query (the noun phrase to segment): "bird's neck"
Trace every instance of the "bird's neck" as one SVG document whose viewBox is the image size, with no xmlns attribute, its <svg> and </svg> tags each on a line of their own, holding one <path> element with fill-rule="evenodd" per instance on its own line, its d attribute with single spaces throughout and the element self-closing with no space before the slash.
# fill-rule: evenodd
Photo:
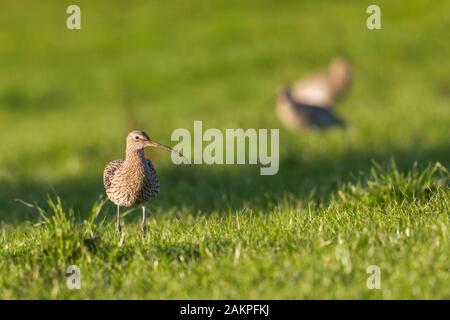
<svg viewBox="0 0 450 320">
<path fill-rule="evenodd" d="M 125 163 L 128 164 L 142 163 L 145 162 L 145 156 L 144 151 L 143 149 L 139 150 L 128 150 L 127 148 L 126 154 Z"/>
<path fill-rule="evenodd" d="M 343 70 L 339 70 L 339 71 L 330 72 L 329 74 L 330 76 L 330 80 L 335 91 L 338 93 L 346 88 L 350 79 L 349 80 L 349 75 L 347 71 Z"/>
</svg>

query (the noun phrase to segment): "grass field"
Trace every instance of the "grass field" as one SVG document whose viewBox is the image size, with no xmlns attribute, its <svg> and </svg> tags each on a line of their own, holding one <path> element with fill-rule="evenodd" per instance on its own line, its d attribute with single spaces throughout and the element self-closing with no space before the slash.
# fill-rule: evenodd
<svg viewBox="0 0 450 320">
<path fill-rule="evenodd" d="M 450 44 L 448 40 L 450 1 L 378 1 L 382 11 L 382 30 L 370 31 L 366 28 L 367 4 L 360 1 L 113 1 L 76 1 L 82 9 L 82 31 L 70 31 L 65 28 L 66 8 L 72 1 L 27 2 L 1 1 L 0 32 L 0 298 L 96 298 L 200 298 L 289 298 L 450 299 L 450 174 Z M 161 180 L 161 194 L 149 204 L 149 237 L 143 241 L 139 235 L 139 211 L 126 215 L 125 240 L 120 247 L 114 229 L 115 207 L 103 198 L 102 172 L 105 164 L 124 155 L 125 136 L 131 129 L 143 128 L 156 140 L 169 145 L 171 132 L 178 127 L 192 129 L 194 120 L 202 120 L 205 128 L 277 128 L 281 126 L 274 112 L 276 89 L 311 71 L 324 67 L 336 53 L 349 57 L 354 65 L 354 85 L 348 98 L 337 109 L 348 124 L 346 130 L 310 131 L 295 135 L 280 127 L 280 173 L 274 176 L 260 176 L 256 166 L 175 166 L 164 152 L 152 151 L 147 155 L 154 161 Z M 81 268 L 81 290 L 67 290 L 65 271 L 70 264 Z M 369 290 L 366 285 L 368 265 L 378 265 L 381 270 L 381 290 Z"/>
</svg>

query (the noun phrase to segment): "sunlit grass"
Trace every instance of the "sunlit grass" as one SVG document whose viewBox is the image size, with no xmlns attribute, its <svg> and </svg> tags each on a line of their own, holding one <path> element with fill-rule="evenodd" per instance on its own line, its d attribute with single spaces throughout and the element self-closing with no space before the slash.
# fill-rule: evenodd
<svg viewBox="0 0 450 320">
<path fill-rule="evenodd" d="M 213 212 L 207 216 L 186 210 L 178 212 L 158 212 L 149 220 L 149 233 L 147 239 L 141 239 L 139 223 L 127 221 L 123 241 L 115 233 L 113 220 L 105 220 L 102 200 L 96 202 L 85 219 L 81 220 L 72 210 L 63 205 L 60 198 L 49 198 L 47 209 L 28 204 L 40 214 L 39 224 L 23 225 L 16 229 L 4 228 L 0 238 L 0 283 L 5 290 L 0 294 L 2 298 L 202 298 L 449 298 L 450 277 L 448 267 L 450 212 L 449 174 L 440 164 L 422 170 L 414 169 L 405 173 L 398 171 L 394 165 L 387 169 L 373 168 L 370 178 L 342 185 L 329 203 L 285 199 L 268 210 L 254 210 L 250 208 L 221 214 Z M 76 264 L 81 268 L 82 290 L 70 290 L 65 287 L 65 267 Z M 378 265 L 382 273 L 382 290 L 369 290 L 366 285 L 368 275 L 365 271 L 369 265 Z"/>
<path fill-rule="evenodd" d="M 447 170 L 450 166 L 450 97 L 448 21 L 450 2 L 421 0 L 405 4 L 381 0 L 383 30 L 370 32 L 365 26 L 366 4 L 356 1 L 173 1 L 81 1 L 82 31 L 70 31 L 65 28 L 66 3 L 58 1 L 28 2 L 26 7 L 15 1 L 2 1 L 0 37 L 0 297 L 5 298 L 337 298 L 449 298 L 448 235 L 449 194 Z M 354 82 L 350 94 L 336 109 L 347 122 L 347 130 L 307 131 L 297 136 L 280 127 L 280 172 L 276 176 L 260 177 L 258 168 L 247 166 L 174 166 L 166 153 L 150 152 L 161 180 L 161 194 L 149 204 L 149 237 L 143 242 L 139 236 L 138 214 L 131 212 L 126 218 L 126 236 L 121 247 L 114 231 L 114 206 L 103 198 L 102 171 L 107 162 L 124 157 L 125 134 L 132 129 L 143 128 L 156 140 L 169 145 L 171 132 L 179 127 L 192 130 L 194 120 L 202 120 L 205 128 L 277 128 L 281 126 L 274 111 L 276 89 L 311 71 L 322 68 L 337 54 L 348 56 L 354 67 Z M 78 264 L 82 271 L 82 291 L 67 291 L 64 273 L 69 264 Z M 366 266 L 377 263 L 383 271 L 382 291 L 371 291 L 366 288 Z"/>
</svg>

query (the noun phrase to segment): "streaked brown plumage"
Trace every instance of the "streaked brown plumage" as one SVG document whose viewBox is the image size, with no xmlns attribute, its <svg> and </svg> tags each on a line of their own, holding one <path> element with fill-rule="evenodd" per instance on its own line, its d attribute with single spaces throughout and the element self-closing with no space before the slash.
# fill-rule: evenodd
<svg viewBox="0 0 450 320">
<path fill-rule="evenodd" d="M 145 203 L 158 194 L 160 190 L 160 183 L 155 169 L 151 161 L 144 156 L 144 149 L 147 147 L 156 147 L 180 154 L 169 147 L 152 141 L 146 133 L 142 131 L 137 130 L 129 133 L 127 137 L 126 156 L 124 160 L 116 160 L 112 161 L 105 167 L 103 177 L 104 186 L 108 197 L 113 203 L 117 205 L 117 231 L 121 233 L 120 212 L 120 206 L 127 207 L 138 205 L 142 205 L 143 212 L 142 227 L 144 237 L 146 233 L 145 210 Z"/>
<path fill-rule="evenodd" d="M 160 183 L 155 170 L 151 161 L 145 158 L 143 152 L 136 155 L 139 159 L 130 160 L 131 157 L 124 160 L 114 160 L 107 165 L 104 172 L 104 185 L 109 199 L 116 205 L 121 206 L 128 207 L 145 203 L 158 194 L 160 189 Z"/>
</svg>

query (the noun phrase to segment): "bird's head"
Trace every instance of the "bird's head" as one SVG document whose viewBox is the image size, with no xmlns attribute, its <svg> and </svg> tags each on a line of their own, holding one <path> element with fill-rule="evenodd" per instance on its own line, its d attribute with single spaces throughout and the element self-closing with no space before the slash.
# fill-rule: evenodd
<svg viewBox="0 0 450 320">
<path fill-rule="evenodd" d="M 350 62 L 344 58 L 338 57 L 339 58 L 334 58 L 331 62 L 329 66 L 329 73 L 332 83 L 334 84 L 338 91 L 344 90 L 346 87 L 350 85 L 351 80 L 351 76 L 352 70 Z"/>
<path fill-rule="evenodd" d="M 168 146 L 164 145 L 152 140 L 144 131 L 136 130 L 129 133 L 127 137 L 127 153 L 132 152 L 141 151 L 148 147 L 153 147 L 176 153 L 178 155 L 184 159 L 185 159 L 188 164 L 189 160 L 184 157 L 181 153 L 174 149 Z"/>
<path fill-rule="evenodd" d="M 138 151 L 136 150 L 142 150 L 148 146 L 150 146 L 151 140 L 147 134 L 143 131 L 137 130 L 130 132 L 127 137 L 127 149 Z"/>
</svg>

